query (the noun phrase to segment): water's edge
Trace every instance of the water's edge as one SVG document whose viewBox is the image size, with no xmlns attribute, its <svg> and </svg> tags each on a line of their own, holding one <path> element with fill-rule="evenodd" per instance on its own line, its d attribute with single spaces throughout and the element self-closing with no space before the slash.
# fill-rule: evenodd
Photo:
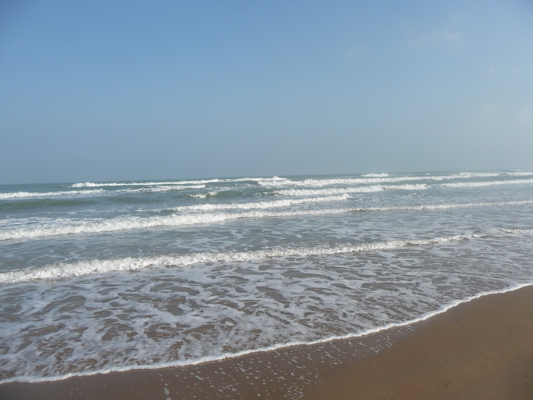
<svg viewBox="0 0 533 400">
<path fill-rule="evenodd" d="M 460 300 L 452 302 L 435 311 L 427 313 L 417 318 L 404 322 L 388 324 L 380 327 L 364 330 L 356 333 L 339 336 L 333 336 L 318 340 L 307 342 L 292 342 L 256 349 L 243 351 L 235 353 L 229 353 L 216 356 L 203 357 L 195 360 L 183 361 L 177 361 L 147 365 L 135 365 L 105 369 L 47 377 L 33 377 L 29 376 L 8 378 L 0 381 L 0 385 L 10 383 L 29 383 L 52 382 L 60 381 L 75 377 L 84 377 L 111 373 L 132 371 L 139 370 L 153 370 L 179 367 L 194 366 L 206 363 L 236 358 L 256 353 L 264 353 L 287 348 L 299 346 L 309 346 L 342 340 L 353 339 L 386 331 L 392 329 L 405 327 L 419 323 L 440 314 L 442 314 L 459 305 L 486 296 L 506 293 L 521 289 L 533 285 L 533 281 L 528 283 L 516 285 L 500 290 L 482 292 L 476 295 Z"/>
</svg>

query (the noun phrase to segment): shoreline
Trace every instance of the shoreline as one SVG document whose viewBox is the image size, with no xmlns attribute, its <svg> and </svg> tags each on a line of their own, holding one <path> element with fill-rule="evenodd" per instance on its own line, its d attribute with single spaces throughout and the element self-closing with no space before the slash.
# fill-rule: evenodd
<svg viewBox="0 0 533 400">
<path fill-rule="evenodd" d="M 531 369 L 531 376 L 524 381 L 531 384 L 526 392 L 533 398 L 533 305 L 533 285 L 523 285 L 502 292 L 481 294 L 433 313 L 421 319 L 360 335 L 308 344 L 285 346 L 197 364 L 156 369 L 143 369 L 78 376 L 60 380 L 39 382 L 10 382 L 0 384 L 0 398 L 5 399 L 51 399 L 69 397 L 76 399 L 131 399 L 160 398 L 165 399 L 264 398 L 343 399 L 357 394 L 359 398 L 388 398 L 385 394 L 396 393 L 389 398 L 417 398 L 416 388 L 425 393 L 419 398 L 458 398 L 456 393 L 449 397 L 441 397 L 442 390 L 472 388 L 472 380 L 463 381 L 464 386 L 454 384 L 454 371 L 441 371 L 454 347 L 475 348 L 484 355 L 487 367 L 473 367 L 474 377 L 491 376 L 489 384 L 497 381 L 493 375 L 509 364 L 512 354 L 500 342 L 504 342 L 525 360 L 523 366 Z M 492 391 L 500 395 L 493 397 L 485 390 L 483 398 L 520 398 L 517 394 L 507 397 L 505 393 L 513 391 L 503 383 Z M 485 352 L 480 345 L 482 335 L 489 336 Z M 513 332 L 500 326 L 507 319 L 506 325 L 514 327 Z M 518 374 L 510 374 L 504 381 L 515 378 Z M 425 364 L 424 374 L 417 361 Z M 440 387 L 439 383 L 448 382 L 447 386 Z M 428 354 L 437 353 L 432 359 Z M 454 337 L 454 343 L 450 343 L 450 337 Z"/>
</svg>

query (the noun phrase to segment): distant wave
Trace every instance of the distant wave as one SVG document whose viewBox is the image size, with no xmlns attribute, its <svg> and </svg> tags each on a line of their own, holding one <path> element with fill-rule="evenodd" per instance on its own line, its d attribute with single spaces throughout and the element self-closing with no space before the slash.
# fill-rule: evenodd
<svg viewBox="0 0 533 400">
<path fill-rule="evenodd" d="M 217 191 L 210 191 L 212 192 L 204 193 L 200 193 L 188 194 L 187 197 L 195 198 L 199 199 L 203 199 L 208 198 L 215 197 L 217 196 L 219 192 Z"/>
<path fill-rule="evenodd" d="M 367 173 L 369 174 L 364 174 L 361 176 L 366 177 L 385 177 L 390 175 L 386 173 Z"/>
<path fill-rule="evenodd" d="M 386 186 L 380 185 L 366 186 L 351 188 L 338 188 L 316 189 L 291 189 L 277 190 L 276 194 L 287 196 L 310 196 L 333 195 L 356 193 L 366 193 L 377 192 L 385 190 L 424 190 L 428 188 L 428 185 L 424 184 L 407 184 L 403 185 L 390 185 Z"/>
<path fill-rule="evenodd" d="M 340 185 L 344 186 L 351 185 L 365 185 L 375 183 L 390 183 L 406 181 L 414 181 L 424 179 L 419 177 L 395 177 L 391 178 L 345 178 L 323 179 L 290 180 L 275 182 L 259 182 L 260 185 L 265 187 L 274 188 L 286 186 L 309 187 L 320 187 Z"/>
<path fill-rule="evenodd" d="M 214 179 L 192 180 L 161 181 L 139 182 L 119 182 L 97 183 L 93 182 L 75 183 L 71 185 L 73 188 L 94 187 L 110 187 L 133 186 L 149 186 L 172 185 L 192 185 L 225 182 L 243 182 L 247 181 L 270 182 L 283 181 L 288 179 L 275 176 L 272 177 L 240 178 Z"/>
<path fill-rule="evenodd" d="M 384 190 L 423 190 L 432 187 L 447 187 L 451 188 L 464 187 L 479 187 L 497 185 L 526 184 L 533 183 L 533 179 L 520 179 L 498 180 L 479 182 L 454 182 L 434 184 L 427 181 L 436 181 L 496 177 L 517 177 L 533 175 L 533 172 L 518 172 L 494 173 L 469 173 L 465 172 L 451 175 L 433 176 L 381 176 L 384 174 L 366 174 L 364 178 L 338 178 L 294 180 L 274 176 L 269 178 L 246 178 L 182 181 L 115 183 L 94 183 L 90 182 L 73 184 L 72 188 L 98 188 L 83 190 L 67 190 L 47 192 L 27 192 L 23 191 L 4 193 L 0 193 L 0 200 L 12 200 L 34 198 L 81 196 L 110 195 L 142 193 L 152 193 L 206 188 L 206 183 L 251 182 L 272 190 L 277 194 L 289 196 L 327 196 L 354 193 L 361 193 L 378 192 Z M 206 193 L 188 193 L 189 197 L 202 199 L 212 197 L 218 197 L 224 192 L 223 188 L 217 187 Z M 227 189 L 238 193 L 243 188 L 238 186 Z M 409 182 L 414 182 L 396 185 L 389 185 L 390 183 Z M 116 190 L 110 188 L 131 186 L 130 187 Z M 418 183 L 414 181 L 423 181 L 427 183 Z M 298 187 L 293 189 L 289 187 Z"/>
<path fill-rule="evenodd" d="M 162 186 L 142 188 L 130 189 L 114 190 L 112 191 L 104 189 L 84 190 L 59 191 L 55 192 L 22 192 L 0 193 L 0 200 L 11 200 L 33 198 L 38 198 L 57 197 L 61 196 L 65 197 L 72 196 L 77 196 L 112 195 L 128 193 L 152 193 L 159 192 L 176 191 L 190 189 L 198 189 L 205 188 L 205 185 L 191 185 L 185 186 Z"/>
<path fill-rule="evenodd" d="M 498 206 L 507 206 L 533 204 L 533 201 L 519 201 L 483 203 L 446 204 L 411 206 L 387 207 L 350 208 L 286 211 L 276 212 L 272 211 L 224 212 L 144 217 L 121 217 L 112 219 L 86 220 L 63 220 L 61 225 L 49 225 L 55 223 L 44 224 L 40 227 L 30 228 L 18 228 L 0 231 L 0 240 L 27 239 L 50 236 L 121 231 L 125 230 L 154 228 L 168 226 L 181 226 L 216 223 L 238 219 L 261 218 L 292 218 L 302 216 L 321 216 L 355 212 L 398 211 L 423 211 L 475 207 Z"/>
<path fill-rule="evenodd" d="M 145 257 L 136 258 L 130 257 L 118 259 L 81 261 L 76 263 L 60 263 L 32 269 L 2 273 L 0 275 L 0 283 L 16 283 L 42 279 L 70 278 L 94 274 L 142 269 L 155 266 L 182 267 L 193 264 L 216 262 L 239 262 L 257 259 L 272 258 L 292 256 L 304 257 L 325 255 L 329 255 L 391 249 L 408 246 L 420 246 L 445 242 L 466 240 L 481 237 L 477 235 L 460 235 L 450 237 L 407 240 L 397 240 L 382 242 L 349 245 L 285 248 L 278 248 L 246 252 L 199 253 L 171 256 Z"/>
<path fill-rule="evenodd" d="M 439 186 L 448 187 L 478 187 L 498 185 L 522 184 L 533 183 L 533 179 L 524 179 L 520 180 L 516 180 L 502 181 L 497 181 L 475 182 L 464 182 L 448 183 L 442 184 Z"/>
<path fill-rule="evenodd" d="M 502 229 L 502 233 L 503 232 L 511 234 L 516 234 L 529 235 L 533 234 L 533 229 Z"/>
<path fill-rule="evenodd" d="M 287 180 L 276 182 L 260 182 L 260 185 L 270 187 L 288 186 L 309 187 L 320 187 L 340 185 L 362 185 L 386 183 L 406 182 L 411 181 L 438 181 L 480 178 L 514 176 L 512 173 L 471 173 L 461 172 L 463 173 L 449 175 L 407 176 L 401 176 L 391 177 L 387 175 L 383 177 L 377 176 L 362 175 L 366 178 L 339 178 L 317 179 L 293 180 Z M 524 173 L 522 174 L 533 175 L 533 173 Z"/>
<path fill-rule="evenodd" d="M 438 181 L 447 180 L 477 178 L 505 176 L 524 176 L 533 175 L 533 172 L 505 172 L 484 173 L 462 172 L 457 174 L 447 175 L 405 176 L 396 176 L 392 177 L 388 174 L 384 173 L 374 174 L 363 174 L 361 178 L 348 178 L 306 179 L 302 180 L 285 178 L 275 176 L 266 178 L 254 177 L 219 179 L 191 180 L 161 181 L 139 182 L 119 182 L 99 183 L 89 182 L 72 184 L 72 188 L 116 187 L 131 186 L 144 186 L 151 187 L 155 186 L 186 185 L 204 185 L 210 183 L 249 182 L 255 182 L 263 186 L 284 186 L 319 187 L 337 185 L 368 184 L 377 183 L 390 183 L 408 181 L 431 180 Z"/>
<path fill-rule="evenodd" d="M 354 211 L 413 211 L 436 210 L 454 209 L 461 208 L 474 208 L 479 207 L 502 206 L 512 206 L 533 204 L 533 200 L 529 200 L 525 201 L 518 201 L 496 202 L 474 203 L 441 204 L 428 205 L 412 206 L 384 207 L 371 207 L 367 208 L 351 209 Z"/>
<path fill-rule="evenodd" d="M 533 183 L 533 179 L 517 179 L 513 180 L 490 181 L 480 182 L 461 182 L 434 184 L 430 185 L 426 184 L 383 185 L 378 185 L 354 187 L 342 188 L 310 189 L 282 189 L 275 192 L 277 194 L 287 196 L 310 196 L 331 195 L 349 193 L 364 193 L 377 192 L 385 190 L 424 190 L 433 187 L 446 187 L 451 188 L 474 187 L 479 187 L 499 185 L 526 184 Z"/>
<path fill-rule="evenodd" d="M 0 200 L 6 200 L 23 198 L 44 197 L 68 196 L 75 195 L 91 195 L 104 193 L 106 191 L 103 189 L 98 189 L 96 190 L 74 191 L 68 191 L 46 192 L 18 192 L 4 193 L 0 193 Z"/>
<path fill-rule="evenodd" d="M 145 210 L 148 211 L 194 211 L 192 212 L 201 211 L 232 210 L 241 210 L 264 209 L 274 208 L 289 207 L 294 205 L 327 202 L 332 202 L 346 200 L 350 198 L 350 196 L 346 194 L 338 196 L 330 196 L 313 198 L 299 199 L 293 199 L 269 201 L 246 203 L 218 204 L 204 204 L 188 206 L 183 206 L 165 209 L 155 210 Z"/>
<path fill-rule="evenodd" d="M 289 179 L 283 177 L 274 176 L 270 177 L 250 177 L 238 178 L 222 179 L 223 182 L 245 182 L 249 181 L 264 182 L 279 182 L 288 181 Z"/>
<path fill-rule="evenodd" d="M 150 193 L 156 192 L 179 191 L 189 189 L 199 189 L 207 187 L 203 184 L 197 184 L 193 185 L 182 185 L 178 186 L 170 185 L 152 187 L 133 189 L 124 189 L 116 191 L 110 193 L 124 193 L 147 192 L 152 192 Z"/>
<path fill-rule="evenodd" d="M 514 172 L 507 172 L 506 174 L 510 175 L 511 176 L 528 176 L 533 175 L 533 172 L 523 171 L 516 171 Z"/>
<path fill-rule="evenodd" d="M 206 183 L 211 183 L 221 181 L 218 179 L 211 179 L 209 180 L 185 181 L 174 181 L 156 182 L 158 181 L 150 182 L 133 182 L 127 183 L 123 182 L 117 183 L 95 183 L 91 182 L 79 183 L 72 184 L 72 188 L 97 187 L 112 187 L 135 186 L 145 186 L 178 185 L 196 185 L 201 184 L 205 186 Z"/>
<path fill-rule="evenodd" d="M 217 223 L 232 220 L 248 218 L 287 218 L 308 215 L 323 215 L 344 213 L 350 210 L 345 209 L 331 209 L 329 210 L 317 210 L 295 211 L 280 212 L 258 211 L 251 211 L 243 213 L 214 213 L 183 215 L 176 215 L 149 217 L 122 217 L 111 219 L 91 220 L 67 221 L 61 225 L 46 226 L 30 229 L 25 228 L 21 229 L 16 229 L 0 232 L 0 240 L 19 239 L 28 239 L 40 237 L 75 234 L 110 232 L 126 230 L 153 228 L 167 226 L 184 226 L 198 224 L 204 224 Z"/>
</svg>

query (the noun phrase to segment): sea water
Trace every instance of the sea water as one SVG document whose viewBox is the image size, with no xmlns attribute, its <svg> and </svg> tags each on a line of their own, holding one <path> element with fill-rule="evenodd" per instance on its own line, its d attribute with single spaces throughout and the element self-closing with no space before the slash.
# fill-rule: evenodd
<svg viewBox="0 0 533 400">
<path fill-rule="evenodd" d="M 297 343 L 306 343 L 352 336 L 419 319 L 482 293 L 503 291 L 533 282 L 533 170 L 506 171 L 387 174 L 383 173 L 330 176 L 254 177 L 183 180 L 74 183 L 0 186 L 0 382 L 49 380 L 107 371 L 189 364 Z"/>
</svg>

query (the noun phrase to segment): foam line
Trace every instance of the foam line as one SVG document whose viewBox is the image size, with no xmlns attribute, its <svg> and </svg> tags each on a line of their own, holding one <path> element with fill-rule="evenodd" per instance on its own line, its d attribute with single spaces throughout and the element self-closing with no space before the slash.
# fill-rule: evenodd
<svg viewBox="0 0 533 400">
<path fill-rule="evenodd" d="M 109 183 L 87 182 L 75 183 L 70 186 L 76 188 L 112 187 L 133 186 L 194 185 L 212 183 L 255 181 L 261 185 L 268 186 L 275 186 L 286 185 L 308 187 L 318 187 L 336 185 L 364 184 L 377 183 L 389 183 L 407 181 L 430 180 L 438 181 L 447 180 L 491 177 L 506 176 L 528 176 L 533 175 L 533 172 L 519 171 L 521 172 L 502 172 L 486 173 L 464 172 L 450 175 L 402 176 L 391 177 L 389 174 L 384 173 L 374 174 L 376 173 L 363 174 L 361 178 L 345 178 L 294 180 L 275 176 L 266 178 L 252 177 L 220 179 L 188 180 L 164 181 L 136 182 L 107 182 Z"/>
<path fill-rule="evenodd" d="M 518 201 L 496 202 L 474 203 L 441 204 L 432 205 L 410 206 L 384 207 L 376 207 L 353 209 L 353 211 L 413 211 L 436 210 L 456 209 L 461 208 L 474 208 L 479 207 L 502 206 L 509 206 L 524 205 L 533 204 L 533 200 L 527 200 L 523 201 Z"/>
<path fill-rule="evenodd" d="M 497 181 L 475 182 L 463 182 L 449 183 L 441 184 L 441 186 L 446 187 L 478 187 L 498 185 L 522 184 L 528 184 L 533 183 L 533 179 L 516 179 L 518 180 L 502 181 Z"/>
<path fill-rule="evenodd" d="M 529 235 L 533 234 L 533 229 L 502 229 L 502 233 L 503 232 L 511 234 L 516 234 Z"/>
<path fill-rule="evenodd" d="M 386 177 L 390 175 L 386 173 L 367 173 L 369 174 L 364 174 L 361 176 L 366 177 Z"/>
<path fill-rule="evenodd" d="M 97 183 L 93 182 L 75 183 L 70 186 L 74 188 L 95 187 L 110 187 L 133 186 L 148 186 L 171 185 L 191 185 L 224 182 L 243 182 L 247 181 L 268 182 L 284 181 L 288 179 L 274 176 L 273 177 L 263 178 L 258 177 L 254 178 L 237 178 L 219 179 L 187 180 L 166 181 L 136 182 L 119 182 Z"/>
<path fill-rule="evenodd" d="M 0 233 L 0 240 L 23 239 L 51 236 L 76 234 L 110 232 L 126 230 L 154 228 L 166 226 L 184 226 L 198 224 L 206 224 L 217 223 L 232 220 L 254 218 L 288 218 L 302 216 L 318 216 L 345 213 L 350 211 L 350 209 L 329 209 L 325 210 L 315 210 L 276 212 L 266 211 L 252 211 L 240 213 L 211 213 L 184 215 L 177 215 L 146 217 L 122 217 L 111 219 L 101 219 L 94 221 L 81 220 L 77 221 L 67 222 L 63 225 L 46 226 L 38 228 L 28 229 L 27 228 L 7 230 Z"/>
<path fill-rule="evenodd" d="M 307 196 L 336 195 L 354 193 L 366 193 L 379 192 L 385 190 L 424 190 L 428 188 L 428 186 L 424 184 L 407 184 L 403 185 L 396 185 L 384 186 L 380 185 L 366 186 L 351 188 L 338 188 L 316 189 L 291 189 L 277 190 L 275 194 L 286 196 Z"/>
<path fill-rule="evenodd" d="M 347 193 L 364 193 L 379 192 L 385 190 L 423 190 L 435 187 L 459 188 L 470 187 L 479 187 L 499 185 L 526 184 L 533 183 L 533 179 L 515 179 L 517 180 L 503 181 L 469 182 L 462 182 L 435 184 L 431 185 L 423 184 L 386 185 L 380 185 L 366 186 L 350 188 L 337 188 L 315 189 L 289 189 L 277 190 L 275 194 L 287 196 L 306 196 L 335 195 Z"/>
<path fill-rule="evenodd" d="M 464 172 L 457 174 L 437 176 L 430 175 L 424 176 L 400 176 L 392 177 L 386 174 L 374 174 L 362 175 L 364 178 L 344 178 L 322 179 L 288 180 L 277 182 L 268 182 L 260 183 L 261 185 L 270 187 L 275 186 L 319 187 L 338 185 L 371 184 L 390 183 L 410 181 L 439 181 L 465 179 L 495 177 L 518 176 L 522 176 L 533 175 L 531 172 L 511 173 L 468 173 Z"/>
<path fill-rule="evenodd" d="M 482 177 L 494 177 L 503 176 L 499 173 L 480 173 L 476 174 L 472 173 L 460 173 L 460 174 L 437 176 L 405 176 L 389 177 L 388 175 L 382 176 L 365 176 L 365 178 L 344 178 L 322 179 L 290 180 L 282 181 L 275 184 L 278 186 L 288 186 L 311 187 L 320 187 L 338 185 L 369 184 L 384 183 L 391 183 L 409 181 L 437 181 L 461 179 L 466 179 Z M 262 185 L 268 186 L 272 186 L 271 183 L 266 182 Z"/>
<path fill-rule="evenodd" d="M 0 193 L 0 200 L 7 200 L 23 198 L 44 197 L 66 196 L 73 195 L 91 195 L 104 193 L 106 191 L 103 189 L 96 189 L 98 190 L 93 190 L 75 191 L 77 190 L 69 191 L 45 192 L 18 192 Z"/>
<path fill-rule="evenodd" d="M 372 251 L 379 250 L 386 250 L 408 246 L 418 246 L 445 242 L 466 240 L 478 238 L 478 235 L 459 235 L 450 237 L 407 240 L 399 240 L 351 245 L 341 245 L 330 247 L 322 246 L 312 247 L 278 248 L 245 252 L 197 253 L 173 256 L 143 257 L 138 258 L 128 257 L 119 259 L 83 261 L 75 263 L 59 263 L 38 268 L 4 273 L 0 273 L 0 283 L 7 283 L 11 284 L 35 280 L 69 278 L 101 273 L 137 270 L 154 266 L 177 267 L 183 267 L 194 264 L 202 264 L 214 262 L 241 262 L 259 259 L 274 258 L 294 256 L 303 257 Z"/>
<path fill-rule="evenodd" d="M 242 210 L 263 209 L 289 207 L 294 205 L 327 202 L 343 201 L 351 197 L 347 194 L 338 196 L 330 196 L 313 198 L 280 200 L 265 202 L 240 203 L 224 204 L 206 204 L 187 206 L 183 206 L 165 209 L 151 210 L 139 210 L 142 211 L 182 211 L 186 212 L 191 211 L 195 212 L 198 211 L 233 210 Z"/>
<path fill-rule="evenodd" d="M 431 180 L 436 181 L 482 177 L 513 176 L 522 176 L 533 175 L 529 172 L 509 172 L 504 175 L 500 173 L 463 173 L 445 176 L 385 177 L 349 178 L 292 180 L 285 178 L 274 177 L 270 178 L 252 178 L 218 179 L 190 181 L 184 181 L 113 183 L 94 183 L 90 182 L 73 184 L 72 188 L 91 188 L 137 186 L 144 186 L 136 189 L 110 190 L 103 189 L 48 192 L 16 192 L 0 193 L 0 200 L 10 200 L 45 197 L 70 196 L 103 195 L 124 193 L 147 192 L 159 192 L 179 190 L 205 188 L 206 183 L 253 181 L 264 187 L 285 187 L 290 186 L 305 187 L 322 187 L 338 185 L 346 185 L 380 183 L 390 183 L 408 181 Z M 533 179 L 516 179 L 512 180 L 477 182 L 461 182 L 443 183 L 438 185 L 416 184 L 392 185 L 380 185 L 340 188 L 331 188 L 319 190 L 307 189 L 295 189 L 277 190 L 277 194 L 289 196 L 318 195 L 336 195 L 348 193 L 357 193 L 378 192 L 384 190 L 422 190 L 432 187 L 479 187 L 497 185 L 524 184 L 533 183 Z M 198 194 L 197 197 L 204 198 L 206 194 Z"/>
<path fill-rule="evenodd" d="M 41 237 L 74 234 L 109 232 L 125 230 L 154 228 L 165 226 L 185 226 L 197 224 L 210 224 L 239 219 L 258 218 L 291 218 L 303 216 L 320 216 L 340 214 L 351 212 L 403 211 L 423 211 L 492 206 L 508 206 L 533 204 L 533 201 L 516 201 L 514 202 L 472 203 L 390 207 L 348 208 L 290 211 L 275 212 L 271 211 L 253 211 L 233 213 L 210 213 L 145 217 L 123 217 L 105 220 L 89 221 L 84 220 L 68 222 L 64 225 L 59 225 L 29 229 L 25 228 L 6 230 L 0 233 L 0 241 L 16 239 L 29 239 Z"/>
<path fill-rule="evenodd" d="M 491 291 L 485 291 L 473 296 L 451 302 L 436 310 L 424 314 L 417 318 L 402 322 L 388 324 L 378 327 L 364 330 L 344 335 L 331 336 L 326 338 L 307 342 L 299 341 L 278 344 L 262 348 L 241 351 L 234 353 L 227 353 L 215 356 L 204 357 L 193 360 L 183 361 L 177 360 L 170 362 L 151 364 L 123 366 L 78 373 L 71 373 L 59 376 L 43 377 L 28 376 L 20 377 L 14 377 L 0 380 L 0 384 L 18 382 L 31 383 L 59 381 L 74 377 L 90 376 L 115 372 L 124 372 L 136 370 L 149 370 L 197 365 L 209 362 L 235 358 L 254 353 L 264 353 L 276 350 L 297 346 L 308 346 L 340 340 L 353 339 L 358 338 L 396 328 L 404 327 L 418 323 L 443 313 L 459 305 L 485 296 L 497 294 L 502 294 L 525 288 L 523 287 L 533 286 L 533 282 L 511 286 L 504 289 Z"/>
<path fill-rule="evenodd" d="M 204 185 L 207 183 L 211 183 L 220 182 L 220 179 L 212 179 L 208 180 L 184 181 L 174 181 L 156 182 L 158 181 L 150 182 L 134 182 L 126 183 L 122 182 L 116 183 L 95 183 L 91 182 L 79 183 L 72 184 L 71 187 L 75 188 L 94 187 L 112 187 L 135 186 L 151 186 L 174 185 L 196 185 L 200 184 Z"/>
<path fill-rule="evenodd" d="M 86 190 L 56 191 L 58 192 L 22 192 L 0 193 L 0 200 L 14 200 L 32 198 L 54 197 L 65 196 L 110 195 L 114 195 L 128 193 L 150 193 L 161 192 L 176 191 L 190 189 L 198 189 L 205 188 L 205 185 L 201 185 L 197 185 L 165 186 L 161 186 L 142 188 L 131 189 L 111 190 L 102 189 Z"/>
</svg>

